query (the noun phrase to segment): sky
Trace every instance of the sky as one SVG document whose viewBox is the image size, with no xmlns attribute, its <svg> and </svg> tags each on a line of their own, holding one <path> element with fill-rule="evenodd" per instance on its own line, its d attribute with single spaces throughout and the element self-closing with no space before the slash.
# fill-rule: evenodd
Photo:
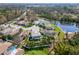
<svg viewBox="0 0 79 59">
<path fill-rule="evenodd" d="M 79 0 L 0 0 L 0 3 L 79 3 Z"/>
</svg>

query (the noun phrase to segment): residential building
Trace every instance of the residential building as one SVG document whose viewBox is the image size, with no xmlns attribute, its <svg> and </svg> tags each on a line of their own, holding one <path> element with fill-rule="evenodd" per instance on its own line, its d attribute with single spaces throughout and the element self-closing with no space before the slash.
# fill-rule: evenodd
<svg viewBox="0 0 79 59">
<path fill-rule="evenodd" d="M 36 39 L 40 39 L 41 35 L 40 30 L 38 26 L 33 26 L 31 31 L 30 40 Z"/>
<path fill-rule="evenodd" d="M 45 35 L 54 37 L 56 33 L 57 32 L 52 31 L 54 30 L 49 30 L 43 29 L 45 30 L 41 30 L 41 33 Z"/>
<path fill-rule="evenodd" d="M 40 26 L 41 27 L 48 28 L 52 27 L 50 22 L 43 19 L 38 19 L 38 21 L 35 21 L 34 24 Z"/>
<path fill-rule="evenodd" d="M 26 30 L 26 31 L 21 32 L 19 36 L 22 37 L 24 37 L 29 36 L 30 30 Z"/>
<path fill-rule="evenodd" d="M 20 33 L 20 28 L 15 28 L 11 31 L 10 35 L 15 35 L 19 33 Z"/>
<path fill-rule="evenodd" d="M 4 55 L 5 53 L 8 49 L 8 48 L 12 46 L 12 43 L 8 42 L 3 42 L 5 43 L 0 43 L 0 55 Z"/>
<path fill-rule="evenodd" d="M 5 43 L 0 43 L 0 55 L 20 55 L 24 54 L 24 50 L 20 48 L 17 48 L 16 44 L 15 46 L 11 45 L 13 44 L 9 42 L 3 42 Z"/>
<path fill-rule="evenodd" d="M 5 35 L 14 35 L 20 32 L 20 28 L 17 28 L 10 27 L 6 28 L 1 31 L 0 32 L 1 33 Z"/>
</svg>

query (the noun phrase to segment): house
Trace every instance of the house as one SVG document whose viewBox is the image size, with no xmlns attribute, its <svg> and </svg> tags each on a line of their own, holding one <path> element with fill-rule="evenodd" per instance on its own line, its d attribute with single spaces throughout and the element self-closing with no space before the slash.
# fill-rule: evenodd
<svg viewBox="0 0 79 59">
<path fill-rule="evenodd" d="M 45 35 L 55 37 L 53 36 L 57 33 L 52 30 L 48 30 L 44 29 L 45 30 L 41 30 L 41 33 Z"/>
<path fill-rule="evenodd" d="M 65 38 L 66 38 L 70 39 L 74 37 L 76 33 L 74 32 L 69 32 L 65 33 Z"/>
<path fill-rule="evenodd" d="M 34 22 L 34 24 L 44 28 L 51 28 L 52 27 L 50 22 L 42 19 L 38 19 L 40 20 Z"/>
<path fill-rule="evenodd" d="M 3 42 L 5 43 L 0 43 L 0 55 L 4 55 L 8 48 L 12 46 L 12 43 L 8 42 Z"/>
<path fill-rule="evenodd" d="M 24 50 L 19 48 L 18 49 L 16 45 L 14 46 L 13 47 L 12 43 L 8 42 L 3 42 L 5 43 L 0 43 L 0 55 L 22 55 L 24 52 Z"/>
<path fill-rule="evenodd" d="M 14 35 L 20 32 L 20 28 L 17 28 L 9 27 L 1 31 L 0 32 L 1 33 L 4 35 Z"/>
<path fill-rule="evenodd" d="M 41 37 L 41 35 L 39 27 L 34 25 L 32 28 L 31 33 L 29 39 L 32 40 L 40 39 Z"/>
<path fill-rule="evenodd" d="M 25 37 L 29 35 L 30 31 L 28 30 L 21 32 L 19 36 L 21 37 Z"/>
<path fill-rule="evenodd" d="M 35 25 L 44 26 L 44 23 L 46 23 L 46 21 L 42 19 L 38 19 L 40 20 L 34 22 Z"/>
<path fill-rule="evenodd" d="M 20 25 L 24 25 L 25 27 L 25 21 L 23 19 L 22 21 L 18 21 L 16 24 Z"/>
<path fill-rule="evenodd" d="M 14 28 L 10 33 L 10 35 L 15 35 L 19 33 L 20 33 L 20 28 Z"/>
<path fill-rule="evenodd" d="M 1 31 L 0 32 L 1 33 L 5 35 L 9 35 L 12 30 L 11 28 L 7 28 L 5 29 L 4 29 Z"/>
</svg>

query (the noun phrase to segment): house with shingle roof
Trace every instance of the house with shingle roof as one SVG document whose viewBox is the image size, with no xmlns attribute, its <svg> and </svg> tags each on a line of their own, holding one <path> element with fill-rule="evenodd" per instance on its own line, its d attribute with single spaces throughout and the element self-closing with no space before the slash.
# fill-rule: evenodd
<svg viewBox="0 0 79 59">
<path fill-rule="evenodd" d="M 3 55 L 7 50 L 11 45 L 12 47 L 12 43 L 8 42 L 3 42 L 5 43 L 0 43 L 0 55 Z"/>
</svg>

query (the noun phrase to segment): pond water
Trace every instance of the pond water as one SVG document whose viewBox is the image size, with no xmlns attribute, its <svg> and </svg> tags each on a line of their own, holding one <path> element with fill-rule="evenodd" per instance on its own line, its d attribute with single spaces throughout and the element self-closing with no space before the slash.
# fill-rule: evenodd
<svg viewBox="0 0 79 59">
<path fill-rule="evenodd" d="M 79 32 L 79 23 L 77 23 L 65 22 L 53 21 L 52 22 L 52 23 L 60 27 L 60 29 L 61 27 L 63 31 L 66 32 Z"/>
</svg>

